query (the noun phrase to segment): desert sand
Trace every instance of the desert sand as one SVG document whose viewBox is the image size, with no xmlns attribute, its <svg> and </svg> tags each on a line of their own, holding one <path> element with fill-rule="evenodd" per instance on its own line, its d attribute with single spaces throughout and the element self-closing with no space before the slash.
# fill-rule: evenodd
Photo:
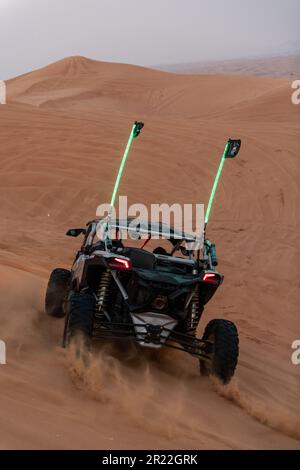
<svg viewBox="0 0 300 470">
<path fill-rule="evenodd" d="M 291 363 L 291 343 L 300 337 L 299 297 L 299 107 L 291 104 L 291 80 L 241 76 L 176 75 L 134 66 L 98 62 L 80 57 L 72 57 L 8 81 L 8 104 L 0 107 L 1 208 L 0 231 L 0 338 L 7 343 L 7 365 L 0 365 L 0 449 L 137 449 L 141 448 L 260 449 L 300 449 L 300 367 Z M 117 169 L 132 123 L 136 119 L 145 121 L 145 128 L 130 155 L 119 193 L 129 195 L 129 202 L 207 202 L 219 158 L 228 137 L 243 139 L 243 146 L 238 159 L 227 162 L 207 234 L 217 245 L 220 271 L 225 275 L 225 282 L 206 309 L 199 327 L 199 336 L 210 319 L 221 317 L 235 321 L 240 331 L 240 359 L 235 378 L 227 388 L 199 376 L 197 361 L 183 353 L 166 351 L 152 361 L 142 354 L 133 366 L 102 353 L 89 359 L 86 365 L 60 348 L 63 320 L 45 318 L 43 299 L 49 271 L 55 267 L 69 267 L 80 242 L 64 236 L 68 228 L 83 225 L 94 216 L 98 204 L 109 201 Z"/>
</svg>

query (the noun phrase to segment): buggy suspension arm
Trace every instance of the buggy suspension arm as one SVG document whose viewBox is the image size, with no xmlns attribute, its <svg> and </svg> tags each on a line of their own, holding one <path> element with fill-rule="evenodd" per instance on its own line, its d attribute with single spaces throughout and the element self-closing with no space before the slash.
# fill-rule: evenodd
<svg viewBox="0 0 300 470">
<path fill-rule="evenodd" d="M 212 342 L 199 339 L 198 338 L 163 327 L 159 327 L 156 332 L 157 334 L 154 336 L 151 330 L 151 326 L 143 323 L 134 325 L 131 323 L 107 323 L 105 326 L 103 325 L 94 329 L 93 336 L 93 340 L 106 339 L 111 339 L 118 340 L 131 339 L 138 343 L 142 343 L 146 344 L 152 343 L 159 346 L 164 346 L 186 352 L 194 356 L 207 361 L 210 360 L 210 354 L 212 351 Z M 161 333 L 167 333 L 170 335 L 166 338 L 162 337 Z M 146 329 L 146 331 L 136 331 L 140 328 Z"/>
</svg>

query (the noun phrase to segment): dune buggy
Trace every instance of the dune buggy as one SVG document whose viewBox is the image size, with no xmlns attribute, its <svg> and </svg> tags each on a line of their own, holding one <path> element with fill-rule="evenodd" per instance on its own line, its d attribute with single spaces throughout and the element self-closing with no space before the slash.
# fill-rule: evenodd
<svg viewBox="0 0 300 470">
<path fill-rule="evenodd" d="M 80 249 L 77 253 L 71 270 L 59 268 L 51 273 L 47 288 L 45 302 L 46 313 L 53 317 L 66 317 L 62 344 L 66 346 L 79 331 L 90 341 L 129 339 L 144 347 L 157 348 L 166 347 L 175 348 L 190 354 L 199 360 L 201 374 L 205 375 L 214 374 L 224 383 L 228 383 L 235 372 L 238 360 L 239 342 L 237 329 L 233 322 L 226 319 L 214 319 L 208 323 L 201 339 L 197 335 L 197 329 L 205 306 L 223 282 L 223 276 L 216 269 L 218 264 L 215 245 L 204 236 L 202 247 L 194 235 L 190 235 L 158 222 L 148 222 L 129 218 L 125 220 L 111 219 L 110 216 L 88 222 L 86 228 L 69 229 L 66 235 L 74 237 L 83 235 L 84 239 Z M 239 152 L 228 143 L 224 158 L 231 152 Z M 110 231 L 109 238 L 102 237 L 109 225 Z M 235 143 L 240 141 L 229 141 Z"/>
</svg>

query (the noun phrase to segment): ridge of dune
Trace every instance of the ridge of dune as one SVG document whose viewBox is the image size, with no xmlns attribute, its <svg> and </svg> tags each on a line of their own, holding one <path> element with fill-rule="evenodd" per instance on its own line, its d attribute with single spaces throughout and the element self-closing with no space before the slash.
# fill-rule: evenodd
<svg viewBox="0 0 300 470">
<path fill-rule="evenodd" d="M 8 104 L 0 107 L 0 190 L 2 203 L 0 210 L 0 338 L 8 342 L 7 366 L 0 366 L 1 405 L 0 424 L 0 448 L 60 448 L 126 448 L 299 449 L 300 414 L 299 409 L 300 384 L 298 368 L 291 363 L 291 344 L 300 329 L 299 307 L 299 217 L 298 196 L 300 135 L 299 130 L 299 107 L 291 105 L 289 81 L 252 77 L 186 76 L 164 73 L 127 65 L 102 63 L 75 56 L 8 82 Z M 83 358 L 67 355 L 60 349 L 63 321 L 44 317 L 43 297 L 49 271 L 56 267 L 70 267 L 79 242 L 63 235 L 70 226 L 80 226 L 95 216 L 97 205 L 109 201 L 116 173 L 132 121 L 145 119 L 145 129 L 131 152 L 121 184 L 120 194 L 128 194 L 128 202 L 206 203 L 224 144 L 229 136 L 242 138 L 242 151 L 237 159 L 226 163 L 209 227 L 209 238 L 216 242 L 220 270 L 225 276 L 224 284 L 205 310 L 199 329 L 200 336 L 209 319 L 223 317 L 235 321 L 240 331 L 240 359 L 235 382 L 226 390 L 199 376 L 197 364 L 193 358 L 177 352 L 166 352 L 152 363 L 140 352 L 134 368 L 130 368 L 120 359 L 105 355 Z"/>
<path fill-rule="evenodd" d="M 71 56 L 59 60 L 50 64 L 32 71 L 10 79 L 6 81 L 10 88 L 23 85 L 24 89 L 37 83 L 50 82 L 54 79 L 61 79 L 65 78 L 70 85 L 73 86 L 73 82 L 67 80 L 77 79 L 78 81 L 82 79 L 86 76 L 90 79 L 92 79 L 93 75 L 98 79 L 108 79 L 112 80 L 115 77 L 126 75 L 128 72 L 132 77 L 134 73 L 142 74 L 148 71 L 153 72 L 153 76 L 158 75 L 162 76 L 166 73 L 145 68 L 145 67 L 135 65 L 101 61 L 94 60 L 83 56 Z"/>
<path fill-rule="evenodd" d="M 31 77 L 48 78 L 55 75 L 79 75 L 89 73 L 101 73 L 108 69 L 110 74 L 114 71 L 126 70 L 139 71 L 152 70 L 158 74 L 164 75 L 164 72 L 137 65 L 96 60 L 83 56 L 68 56 L 32 71 L 13 78 L 9 81 L 13 81 L 25 78 L 29 76 Z"/>
</svg>

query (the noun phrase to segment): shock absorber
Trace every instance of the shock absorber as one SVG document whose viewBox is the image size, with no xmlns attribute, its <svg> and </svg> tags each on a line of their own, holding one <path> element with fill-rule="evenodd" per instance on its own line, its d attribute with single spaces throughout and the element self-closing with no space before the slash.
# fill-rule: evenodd
<svg viewBox="0 0 300 470">
<path fill-rule="evenodd" d="M 101 276 L 99 286 L 97 291 L 96 314 L 95 312 L 96 322 L 99 327 L 107 320 L 105 313 L 107 313 L 109 305 L 109 296 L 111 291 L 111 287 L 112 277 L 110 271 L 105 271 Z"/>
<path fill-rule="evenodd" d="M 199 292 L 199 286 L 198 284 L 195 288 L 193 295 L 190 302 L 189 309 L 189 313 L 187 317 L 186 330 L 187 334 L 195 335 L 198 325 L 202 311 L 200 311 Z"/>
</svg>

